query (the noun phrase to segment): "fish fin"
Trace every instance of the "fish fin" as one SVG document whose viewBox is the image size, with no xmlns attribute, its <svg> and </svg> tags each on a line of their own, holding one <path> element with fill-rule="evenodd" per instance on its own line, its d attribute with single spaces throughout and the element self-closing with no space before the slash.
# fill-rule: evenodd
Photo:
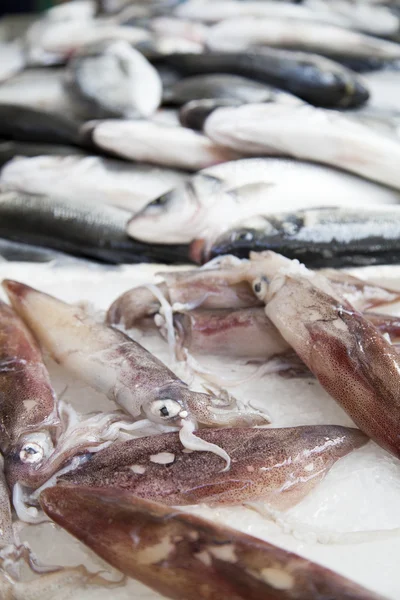
<svg viewBox="0 0 400 600">
<path fill-rule="evenodd" d="M 239 200 L 247 199 L 249 195 L 255 195 L 261 194 L 265 192 L 275 185 L 274 183 L 262 182 L 251 182 L 232 188 L 225 190 Z"/>
</svg>

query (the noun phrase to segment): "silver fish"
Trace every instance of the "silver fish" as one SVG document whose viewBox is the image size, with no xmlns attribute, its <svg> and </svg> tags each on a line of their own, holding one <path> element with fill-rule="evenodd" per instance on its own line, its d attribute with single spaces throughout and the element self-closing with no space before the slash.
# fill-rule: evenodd
<svg viewBox="0 0 400 600">
<path fill-rule="evenodd" d="M 213 112 L 206 121 L 204 131 L 214 142 L 230 149 L 240 151 L 249 155 L 280 155 L 327 164 L 395 188 L 400 189 L 400 173 L 397 167 L 400 160 L 400 145 L 396 140 L 346 118 L 343 114 L 306 105 L 291 106 L 276 104 L 249 104 L 234 108 L 221 108 Z M 280 126 L 285 122 L 285 127 Z"/>
<path fill-rule="evenodd" d="M 327 167 L 285 159 L 271 158 L 254 158 L 231 162 L 209 168 L 195 175 L 188 181 L 151 203 L 130 221 L 127 231 L 132 237 L 152 242 L 162 241 L 166 243 L 188 243 L 196 238 L 210 239 L 228 229 L 234 224 L 256 215 L 270 214 L 272 206 L 279 206 L 282 211 L 322 205 L 330 206 L 334 205 L 397 204 L 400 195 L 395 191 Z"/>
<path fill-rule="evenodd" d="M 211 113 L 218 108 L 230 106 L 239 106 L 243 103 L 239 100 L 227 99 L 204 99 L 202 100 L 193 100 L 183 105 L 179 111 L 179 122 L 183 127 L 187 127 L 196 131 L 202 131 L 206 120 Z"/>
<path fill-rule="evenodd" d="M 47 111 L 59 114 L 72 118 L 76 117 L 75 107 L 65 92 L 64 85 L 65 70 L 62 68 L 45 68 L 35 69 L 31 68 L 24 71 L 4 82 L 0 87 L 0 103 L 27 106 L 34 109 Z"/>
<path fill-rule="evenodd" d="M 343 57 L 365 58 L 376 58 L 386 60 L 400 59 L 400 44 L 380 39 L 333 25 L 317 23 L 308 23 L 283 19 L 277 19 L 253 17 L 241 17 L 220 22 L 211 28 L 206 38 L 207 47 L 212 50 L 223 51 L 236 51 L 262 45 L 292 50 L 313 52 L 336 59 Z"/>
<path fill-rule="evenodd" d="M 185 78 L 175 83 L 164 91 L 164 102 L 175 104 L 183 104 L 192 100 L 200 100 L 205 98 L 238 100 L 243 103 L 266 102 L 276 101 L 280 102 L 298 104 L 302 102 L 295 96 L 282 91 L 270 85 L 258 82 L 243 76 L 220 73 L 218 74 L 199 75 Z"/>
<path fill-rule="evenodd" d="M 51 144 L 28 142 L 12 140 L 0 140 L 0 168 L 15 157 L 33 157 L 46 155 L 67 156 L 73 155 L 80 156 L 87 156 L 84 150 L 74 146 L 59 144 Z"/>
<path fill-rule="evenodd" d="M 156 111 L 161 101 L 162 89 L 161 80 L 156 70 L 141 53 L 134 49 L 128 42 L 121 40 L 86 49 L 70 61 L 67 72 L 66 87 L 79 106 L 83 116 L 90 118 L 121 117 L 129 118 L 150 116 Z"/>
<path fill-rule="evenodd" d="M 25 65 L 25 57 L 21 43 L 17 41 L 18 42 L 0 43 L 0 54 L 1 58 L 0 67 L 0 83 L 11 77 L 23 69 Z"/>
<path fill-rule="evenodd" d="M 29 29 L 26 36 L 29 64 L 34 65 L 40 65 L 63 64 L 67 62 L 71 55 L 86 46 L 110 40 L 124 40 L 133 45 L 151 38 L 151 34 L 143 28 L 135 27 L 124 27 L 118 24 L 98 19 L 75 19 L 64 21 L 53 20 L 44 18 L 35 22 Z"/>
<path fill-rule="evenodd" d="M 86 129 L 92 127 L 91 135 L 93 143 L 104 150 L 111 151 L 118 155 L 131 160 L 148 162 L 153 164 L 190 170 L 196 170 L 237 158 L 240 153 L 222 148 L 213 143 L 209 138 L 186 128 L 163 125 L 152 121 L 138 120 L 121 121 L 117 120 L 108 120 L 86 125 Z"/>
<path fill-rule="evenodd" d="M 86 202 L 109 204 L 122 208 L 132 213 L 137 213 L 155 198 L 171 189 L 188 178 L 186 173 L 171 169 L 158 167 L 141 163 L 135 164 L 93 156 L 73 156 L 40 156 L 32 158 L 17 158 L 4 165 L 0 175 L 0 184 L 7 189 L 13 189 L 30 194 L 48 195 L 56 198 L 73 199 L 82 198 Z"/>
</svg>

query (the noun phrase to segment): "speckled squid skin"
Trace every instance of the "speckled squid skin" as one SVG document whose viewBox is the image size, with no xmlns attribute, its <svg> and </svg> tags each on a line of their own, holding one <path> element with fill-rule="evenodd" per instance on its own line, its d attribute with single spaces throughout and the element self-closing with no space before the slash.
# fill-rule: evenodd
<svg viewBox="0 0 400 600">
<path fill-rule="evenodd" d="M 332 288 L 328 280 L 309 271 L 295 261 L 290 261 L 271 252 L 253 258 L 264 262 L 264 279 L 258 280 L 258 296 L 266 302 L 266 313 L 288 342 L 330 395 L 344 408 L 360 429 L 385 449 L 400 458 L 400 357 L 393 346 L 383 337 L 381 333 Z"/>
<path fill-rule="evenodd" d="M 0 453 L 0 549 L 5 546 L 10 545 L 14 543 L 14 536 L 12 524 L 12 518 L 10 500 L 9 498 L 10 494 L 6 482 L 4 474 L 4 459 Z"/>
<path fill-rule="evenodd" d="M 151 421 L 181 425 L 181 419 L 192 416 L 202 424 L 213 426 L 224 425 L 265 424 L 265 419 L 257 413 L 242 411 L 214 411 L 214 401 L 218 406 L 218 399 L 208 394 L 193 391 L 164 364 L 139 344 L 123 333 L 102 323 L 98 323 L 80 307 L 71 305 L 19 282 L 5 280 L 3 285 L 15 310 L 31 329 L 43 347 L 47 349 L 54 360 L 86 383 L 118 404 L 129 414 L 136 418 L 144 413 Z M 167 400 L 174 402 L 180 413 L 166 416 L 157 408 L 153 410 L 154 405 Z"/>
<path fill-rule="evenodd" d="M 298 502 L 317 485 L 337 460 L 366 443 L 368 439 L 360 430 L 332 425 L 319 425 L 272 429 L 253 429 L 249 428 L 204 430 L 198 432 L 198 436 L 223 448 L 230 455 L 232 462 L 230 470 L 223 472 L 224 460 L 210 452 L 187 452 L 180 444 L 178 434 L 170 433 L 133 440 L 114 445 L 96 454 L 80 468 L 61 477 L 58 481 L 62 483 L 129 490 L 137 496 L 171 505 L 195 504 L 199 503 L 235 505 L 247 501 L 263 500 L 283 510 Z"/>
<path fill-rule="evenodd" d="M 253 537 L 162 505 L 137 498 L 128 492 L 73 486 L 47 488 L 41 495 L 41 503 L 44 510 L 56 523 L 62 526 L 113 566 L 169 598 L 180 600 L 340 600 L 383 600 L 383 598 L 331 571 L 308 560 Z"/>
<path fill-rule="evenodd" d="M 38 345 L 32 334 L 21 319 L 10 306 L 0 301 L 0 447 L 3 452 L 16 444 L 22 434 L 58 424 L 56 409 L 56 398 Z"/>
</svg>

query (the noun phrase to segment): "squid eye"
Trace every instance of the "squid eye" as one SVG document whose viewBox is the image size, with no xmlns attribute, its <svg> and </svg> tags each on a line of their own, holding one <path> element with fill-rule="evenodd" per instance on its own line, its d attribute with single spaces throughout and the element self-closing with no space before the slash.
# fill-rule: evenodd
<svg viewBox="0 0 400 600">
<path fill-rule="evenodd" d="M 253 290 L 257 297 L 263 300 L 267 292 L 268 287 L 268 283 L 266 279 L 262 278 L 258 279 L 253 282 Z"/>
<path fill-rule="evenodd" d="M 23 446 L 19 454 L 20 461 L 26 464 L 35 464 L 39 462 L 43 459 L 44 455 L 44 450 L 42 446 L 35 442 L 31 442 L 23 445 Z"/>
<path fill-rule="evenodd" d="M 170 419 L 178 416 L 183 410 L 181 405 L 177 401 L 170 399 L 164 399 L 162 400 L 157 400 L 151 403 L 149 410 L 150 414 L 154 417 L 164 420 Z"/>
</svg>

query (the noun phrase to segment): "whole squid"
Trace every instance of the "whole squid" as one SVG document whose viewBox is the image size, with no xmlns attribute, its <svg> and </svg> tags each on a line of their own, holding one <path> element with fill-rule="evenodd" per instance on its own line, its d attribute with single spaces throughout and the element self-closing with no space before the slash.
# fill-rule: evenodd
<svg viewBox="0 0 400 600">
<path fill-rule="evenodd" d="M 178 600 L 219 600 L 227 598 L 235 600 L 323 600 L 330 598 L 345 600 L 384 600 L 381 596 L 367 590 L 337 574 L 304 558 L 256 538 L 160 504 L 137 498 L 130 493 L 119 489 L 103 489 L 75 486 L 56 486 L 42 491 L 41 503 L 44 510 L 55 522 L 66 529 L 100 556 L 125 574 L 140 581 L 166 596 Z"/>
<path fill-rule="evenodd" d="M 32 334 L 16 312 L 4 302 L 0 302 L 0 449 L 4 455 L 7 480 L 11 486 L 16 480 L 35 479 L 37 470 L 53 452 L 55 439 L 60 423 L 57 410 L 56 399 L 39 347 Z"/>
<path fill-rule="evenodd" d="M 251 260 L 256 266 L 255 270 L 263 274 L 252 278 L 253 289 L 258 298 L 264 302 L 266 315 L 273 323 L 330 395 L 343 407 L 360 429 L 381 446 L 396 456 L 400 458 L 400 356 L 388 340 L 349 302 L 341 296 L 324 276 L 310 271 L 297 261 L 292 261 L 272 252 L 251 255 Z"/>
<path fill-rule="evenodd" d="M 111 324 L 122 324 L 128 329 L 144 318 L 152 316 L 158 312 L 161 306 L 159 296 L 162 295 L 179 312 L 197 309 L 205 310 L 228 309 L 232 311 L 263 306 L 262 302 L 253 294 L 248 277 L 250 263 L 245 260 L 241 261 L 232 257 L 227 256 L 219 259 L 217 263 L 212 261 L 203 268 L 177 272 L 159 273 L 165 281 L 157 286 L 158 295 L 147 286 L 139 286 L 124 293 L 113 302 L 107 313 L 107 322 Z M 396 302 L 400 299 L 399 292 L 362 280 L 342 272 L 330 269 L 323 271 L 337 291 L 361 311 L 366 311 Z M 254 263 L 251 268 L 253 273 Z"/>
<path fill-rule="evenodd" d="M 29 326 L 43 346 L 48 350 L 55 361 L 64 366 L 72 373 L 120 405 L 127 413 L 136 418 L 144 414 L 151 422 L 180 426 L 180 439 L 187 448 L 221 452 L 229 465 L 229 458 L 226 453 L 193 435 L 197 420 L 201 423 L 212 426 L 224 425 L 265 424 L 265 419 L 260 414 L 231 410 L 222 410 L 221 400 L 208 394 L 193 391 L 160 361 L 140 345 L 118 330 L 96 322 L 79 307 L 70 305 L 21 283 L 6 280 L 3 284 L 14 308 Z"/>
<path fill-rule="evenodd" d="M 167 433 L 128 441 L 121 444 L 115 444 L 95 454 L 79 468 L 58 478 L 57 483 L 94 487 L 103 487 L 130 491 L 136 496 L 170 505 L 196 504 L 201 503 L 231 505 L 262 500 L 279 509 L 286 509 L 298 502 L 317 485 L 337 460 L 366 443 L 368 439 L 360 430 L 331 425 L 320 425 L 270 429 L 259 428 L 215 429 L 198 431 L 199 437 L 224 449 L 232 459 L 231 470 L 222 472 L 224 460 L 211 452 L 189 452 L 181 447 L 178 433 Z"/>
</svg>

